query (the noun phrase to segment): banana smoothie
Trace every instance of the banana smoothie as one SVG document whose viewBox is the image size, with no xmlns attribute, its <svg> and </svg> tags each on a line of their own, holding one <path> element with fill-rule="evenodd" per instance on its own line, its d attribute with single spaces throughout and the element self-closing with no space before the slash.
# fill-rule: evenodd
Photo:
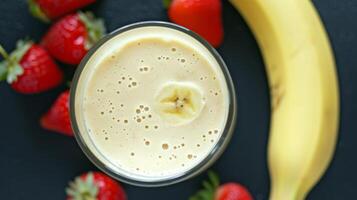
<svg viewBox="0 0 357 200">
<path fill-rule="evenodd" d="M 101 162 L 118 173 L 127 177 L 148 182 L 179 176 L 202 162 L 215 148 L 225 129 L 231 102 L 226 79 L 218 62 L 209 50 L 192 36 L 172 28 L 155 26 L 145 26 L 128 30 L 116 35 L 99 47 L 87 61 L 78 81 L 75 96 L 75 118 L 82 136 L 86 141 L 86 145 Z"/>
</svg>

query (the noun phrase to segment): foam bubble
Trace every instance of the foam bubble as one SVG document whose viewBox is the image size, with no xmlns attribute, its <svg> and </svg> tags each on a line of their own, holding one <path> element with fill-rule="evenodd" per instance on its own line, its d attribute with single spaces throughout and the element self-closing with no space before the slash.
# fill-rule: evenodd
<svg viewBox="0 0 357 200">
<path fill-rule="evenodd" d="M 167 150 L 169 147 L 170 146 L 166 143 L 164 143 L 163 145 L 162 143 L 162 148 L 163 150 Z"/>
</svg>

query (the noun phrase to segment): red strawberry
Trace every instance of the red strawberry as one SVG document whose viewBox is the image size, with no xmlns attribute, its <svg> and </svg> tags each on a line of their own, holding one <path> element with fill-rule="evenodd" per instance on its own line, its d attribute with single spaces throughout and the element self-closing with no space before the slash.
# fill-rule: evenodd
<svg viewBox="0 0 357 200">
<path fill-rule="evenodd" d="M 91 46 L 103 36 L 105 32 L 104 24 L 102 20 L 94 18 L 93 14 L 89 13 L 85 13 L 77 12 L 79 13 L 67 15 L 63 18 L 55 23 L 48 31 L 42 39 L 41 43 L 48 51 L 53 57 L 65 63 L 70 64 L 79 64 L 81 60 L 85 55 Z"/>
<path fill-rule="evenodd" d="M 218 176 L 214 173 L 209 171 L 208 175 L 209 177 L 209 181 L 204 181 L 203 183 L 204 189 L 201 190 L 189 199 L 192 200 L 253 200 L 253 199 L 248 190 L 243 186 L 237 183 L 227 183 L 220 186 L 219 185 L 219 180 Z"/>
<path fill-rule="evenodd" d="M 227 183 L 225 184 L 220 186 L 217 191 L 215 195 L 215 200 L 253 200 L 253 199 L 248 190 L 243 186 L 237 183 Z"/>
<path fill-rule="evenodd" d="M 95 2 L 97 0 L 29 0 L 28 2 L 30 11 L 33 16 L 45 22 L 49 22 L 49 21 L 57 18 L 76 10 Z"/>
<path fill-rule="evenodd" d="M 47 113 L 44 114 L 41 118 L 40 123 L 43 128 L 46 129 L 64 134 L 64 135 L 73 136 L 73 132 L 71 127 L 69 109 L 69 90 L 67 90 L 62 93 L 61 93 Z"/>
<path fill-rule="evenodd" d="M 0 80 L 6 80 L 12 87 L 15 91 L 26 94 L 30 94 L 42 92 L 53 88 L 57 86 L 62 82 L 63 74 L 62 72 L 49 55 L 46 50 L 30 41 L 18 41 L 16 50 L 9 55 L 0 45 L 0 54 L 6 59 L 0 63 Z"/>
<path fill-rule="evenodd" d="M 168 14 L 171 21 L 178 24 L 188 28 L 197 33 L 207 40 L 212 46 L 217 47 L 222 43 L 224 34 L 222 22 L 222 9 L 221 0 L 172 0 L 171 4 L 167 3 L 165 4 L 170 4 L 169 7 Z"/>
<path fill-rule="evenodd" d="M 126 195 L 124 191 L 120 185 L 115 181 L 106 175 L 102 173 L 98 172 L 90 172 L 81 175 L 74 180 L 75 181 L 70 183 L 70 187 L 66 189 L 67 196 L 67 200 L 126 200 Z"/>
</svg>

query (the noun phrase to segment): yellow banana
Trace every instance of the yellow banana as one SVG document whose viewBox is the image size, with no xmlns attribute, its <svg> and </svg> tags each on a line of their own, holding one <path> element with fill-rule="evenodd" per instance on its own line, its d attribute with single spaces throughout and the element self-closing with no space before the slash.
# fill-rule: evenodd
<svg viewBox="0 0 357 200">
<path fill-rule="evenodd" d="M 297 200 L 304 199 L 308 193 L 321 177 L 328 166 L 333 155 L 336 141 L 339 118 L 339 99 L 337 78 L 333 55 L 328 38 L 320 19 L 311 1 L 307 0 L 231 0 L 232 4 L 240 11 L 252 30 L 262 51 L 266 66 L 271 93 L 272 116 L 268 149 L 268 163 L 272 183 L 270 196 L 270 200 Z"/>
</svg>

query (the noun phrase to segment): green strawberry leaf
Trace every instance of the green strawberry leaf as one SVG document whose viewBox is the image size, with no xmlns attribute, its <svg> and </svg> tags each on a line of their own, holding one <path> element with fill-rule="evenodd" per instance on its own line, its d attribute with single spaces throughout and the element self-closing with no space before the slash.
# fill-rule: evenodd
<svg viewBox="0 0 357 200">
<path fill-rule="evenodd" d="M 16 50 L 15 50 L 9 55 L 1 45 L 0 46 L 0 53 L 4 58 L 5 59 L 0 65 L 0 80 L 4 80 L 6 79 L 9 84 L 10 84 L 18 79 L 16 78 L 24 72 L 24 71 L 22 67 L 19 63 L 22 58 L 28 50 L 31 47 L 32 43 L 31 41 L 25 41 L 22 40 L 18 41 Z"/>
<path fill-rule="evenodd" d="M 39 5 L 34 1 L 36 0 L 28 0 L 28 4 L 30 13 L 35 17 L 46 23 L 49 23 L 50 21 L 50 20 L 46 15 L 41 9 Z"/>
<path fill-rule="evenodd" d="M 214 189 L 210 182 L 206 181 L 202 181 L 204 182 L 202 184 L 205 190 L 210 191 L 214 190 Z"/>
<path fill-rule="evenodd" d="M 96 200 L 96 197 L 99 191 L 99 187 L 95 184 L 94 179 L 93 173 L 89 172 L 87 175 L 85 180 L 84 181 L 81 177 L 77 177 L 74 181 L 69 183 L 69 188 L 66 188 L 66 194 L 73 200 Z"/>
<path fill-rule="evenodd" d="M 216 191 L 219 186 L 219 178 L 217 174 L 212 171 L 209 171 L 208 174 L 208 180 L 203 181 L 203 183 L 202 184 L 204 189 L 199 190 L 198 192 L 189 198 L 189 200 L 213 200 Z"/>
<path fill-rule="evenodd" d="M 0 81 L 6 80 L 8 70 L 7 69 L 7 65 L 6 61 L 2 61 L 1 63 L 0 61 Z"/>
<path fill-rule="evenodd" d="M 32 46 L 33 42 L 28 40 L 18 40 L 16 44 L 16 49 L 10 54 L 9 59 L 13 62 L 19 62 L 31 46 Z"/>
<path fill-rule="evenodd" d="M 79 17 L 81 21 L 85 24 L 88 34 L 88 38 L 85 44 L 85 48 L 88 49 L 89 49 L 100 39 L 105 35 L 106 31 L 105 25 L 103 20 L 94 17 L 93 13 L 89 12 L 84 13 L 82 12 L 78 12 Z"/>
<path fill-rule="evenodd" d="M 16 63 L 12 63 L 8 68 L 7 77 L 7 82 L 10 84 L 18 79 L 16 78 L 23 73 L 23 69 L 20 64 Z"/>
<path fill-rule="evenodd" d="M 208 174 L 209 179 L 215 189 L 216 188 L 219 186 L 220 182 L 219 177 L 215 172 L 211 171 L 209 171 Z"/>
<path fill-rule="evenodd" d="M 163 0 L 163 4 L 164 8 L 168 9 L 171 4 L 172 0 Z"/>
</svg>

